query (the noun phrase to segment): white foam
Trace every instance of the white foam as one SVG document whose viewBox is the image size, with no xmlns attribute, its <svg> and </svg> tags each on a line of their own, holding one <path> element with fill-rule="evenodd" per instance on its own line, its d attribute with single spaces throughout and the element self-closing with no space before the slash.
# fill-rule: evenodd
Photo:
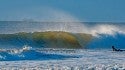
<svg viewBox="0 0 125 70">
<path fill-rule="evenodd" d="M 46 70 L 50 69 L 50 70 L 54 69 L 54 70 L 58 69 L 65 70 L 63 69 L 67 70 L 71 70 L 72 69 L 77 70 L 81 69 L 80 70 L 86 69 L 84 70 L 110 70 L 114 69 L 121 70 L 125 69 L 125 54 L 124 54 L 125 52 L 115 52 L 108 50 L 77 50 L 73 53 L 65 53 L 69 51 L 64 50 L 66 51 L 61 51 L 61 50 L 57 52 L 58 51 L 52 50 L 54 51 L 50 51 L 50 53 L 52 52 L 56 52 L 54 53 L 58 54 L 58 52 L 62 52 L 59 54 L 70 55 L 70 54 L 77 55 L 82 55 L 82 57 L 80 58 L 71 58 L 63 60 L 44 60 L 38 61 L 40 60 L 35 61 L 37 60 L 27 61 L 1 61 L 0 63 L 1 69 L 25 69 L 29 70 L 28 69 L 32 70 L 35 69 L 39 70 L 43 69 L 41 70 Z"/>
</svg>

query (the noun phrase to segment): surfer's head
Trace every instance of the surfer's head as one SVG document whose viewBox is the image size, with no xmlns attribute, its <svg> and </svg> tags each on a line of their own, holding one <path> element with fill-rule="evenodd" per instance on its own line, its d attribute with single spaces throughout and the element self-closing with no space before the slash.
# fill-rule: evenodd
<svg viewBox="0 0 125 70">
<path fill-rule="evenodd" d="M 113 51 L 116 51 L 117 49 L 116 50 L 114 46 L 112 46 Z"/>
<path fill-rule="evenodd" d="M 114 46 L 111 47 L 114 48 Z"/>
</svg>

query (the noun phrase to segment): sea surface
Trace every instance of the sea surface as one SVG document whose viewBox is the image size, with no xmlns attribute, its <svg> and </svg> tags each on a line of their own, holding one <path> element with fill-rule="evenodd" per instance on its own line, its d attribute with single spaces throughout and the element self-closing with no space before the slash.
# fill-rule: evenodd
<svg viewBox="0 0 125 70">
<path fill-rule="evenodd" d="M 123 23 L 113 23 L 107 22 L 109 23 L 103 22 L 91 22 L 87 23 L 81 22 L 75 23 L 77 22 L 38 22 L 20 21 L 0 21 L 0 70 L 125 70 L 125 51 L 120 52 L 112 51 L 112 50 L 111 46 L 115 46 L 115 48 L 120 49 L 125 49 L 125 24 Z M 83 43 L 87 42 L 85 46 L 83 45 L 81 49 L 75 48 L 77 49 L 63 49 L 63 47 L 59 48 L 52 48 L 56 45 L 54 41 L 50 39 L 53 42 L 49 44 L 50 47 L 45 48 L 48 44 L 49 40 L 44 46 L 44 43 L 41 43 L 41 42 L 38 37 L 34 39 L 33 40 L 30 34 L 37 32 L 45 32 L 47 31 L 62 31 L 72 33 L 81 33 L 90 34 L 92 35 L 92 39 L 88 41 L 87 38 L 83 40 L 82 41 L 80 37 L 72 40 L 76 42 L 76 40 L 81 41 L 78 43 Z M 24 36 L 26 32 L 28 35 Z M 62 44 L 65 41 L 61 41 Z M 65 44 L 61 45 L 59 46 L 64 46 Z M 42 44 L 43 46 L 39 46 Z M 66 39 L 65 42 L 67 41 Z M 35 43 L 37 42 L 38 44 Z"/>
<path fill-rule="evenodd" d="M 9 69 L 18 70 L 124 70 L 125 68 L 125 52 L 117 52 L 113 51 L 110 49 L 60 49 L 46 48 L 38 49 L 40 48 L 35 49 L 30 47 L 29 49 L 28 47 L 26 48 L 27 47 L 20 49 L 1 49 L 0 54 L 0 70 L 11 70 Z"/>
</svg>

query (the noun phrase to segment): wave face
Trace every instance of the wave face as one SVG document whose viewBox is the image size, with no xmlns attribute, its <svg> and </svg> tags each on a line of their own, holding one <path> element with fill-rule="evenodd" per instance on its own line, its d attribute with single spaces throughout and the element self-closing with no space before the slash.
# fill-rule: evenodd
<svg viewBox="0 0 125 70">
<path fill-rule="evenodd" d="M 24 45 L 28 45 L 33 47 L 34 48 L 69 48 L 73 49 L 84 48 L 87 43 L 91 40 L 92 36 L 89 34 L 77 33 L 73 33 L 58 31 L 51 31 L 47 32 L 41 32 L 27 33 L 23 32 L 12 34 L 0 34 L 0 46 L 1 44 L 0 48 L 20 48 Z"/>
</svg>

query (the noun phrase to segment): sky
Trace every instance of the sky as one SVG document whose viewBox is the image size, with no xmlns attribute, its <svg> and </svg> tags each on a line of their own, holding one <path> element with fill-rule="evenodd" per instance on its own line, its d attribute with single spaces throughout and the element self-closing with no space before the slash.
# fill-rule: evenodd
<svg viewBox="0 0 125 70">
<path fill-rule="evenodd" d="M 0 0 L 0 19 L 1 21 L 12 20 L 10 21 L 17 20 L 29 20 L 29 19 L 41 21 L 74 21 L 91 22 L 125 22 L 125 0 Z"/>
</svg>

